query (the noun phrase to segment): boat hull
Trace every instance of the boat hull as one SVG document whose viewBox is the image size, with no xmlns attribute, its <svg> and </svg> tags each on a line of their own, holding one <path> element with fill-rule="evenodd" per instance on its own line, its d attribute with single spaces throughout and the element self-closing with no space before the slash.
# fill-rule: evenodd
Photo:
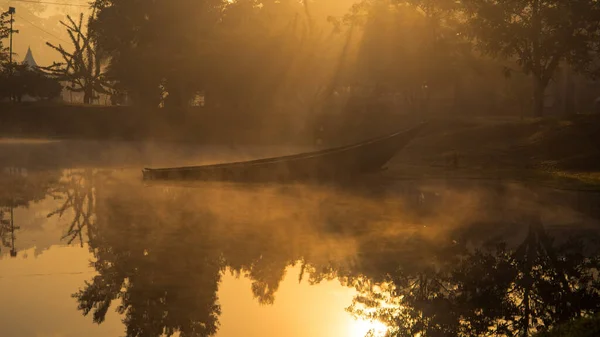
<svg viewBox="0 0 600 337">
<path fill-rule="evenodd" d="M 226 164 L 174 168 L 152 169 L 147 168 L 143 170 L 143 176 L 145 180 L 187 180 L 220 181 L 262 182 L 269 181 L 282 182 L 306 180 L 333 180 L 349 178 L 357 174 L 366 173 L 377 171 L 418 134 L 424 125 L 422 124 L 414 128 L 371 140 L 351 145 L 320 151 L 289 156 Z"/>
</svg>

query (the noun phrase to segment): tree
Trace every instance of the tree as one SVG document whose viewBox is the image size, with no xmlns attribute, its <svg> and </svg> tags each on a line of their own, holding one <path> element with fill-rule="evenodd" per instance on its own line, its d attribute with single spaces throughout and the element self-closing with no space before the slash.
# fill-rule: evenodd
<svg viewBox="0 0 600 337">
<path fill-rule="evenodd" d="M 60 97 L 63 89 L 63 87 L 58 79 L 50 76 L 38 69 L 35 73 L 36 84 L 32 93 L 32 96 L 42 99 L 48 100 L 52 100 Z"/>
<path fill-rule="evenodd" d="M 543 116 L 545 90 L 563 61 L 581 72 L 589 73 L 600 36 L 600 23 L 599 19 L 600 9 L 598 2 L 593 0 L 576 0 L 572 1 L 550 0 L 506 0 L 502 1 L 484 0 L 465 0 L 463 3 L 467 18 L 466 24 L 470 35 L 474 40 L 479 50 L 485 54 L 504 59 L 515 59 L 522 70 L 533 77 L 533 112 L 536 117 Z"/>
<path fill-rule="evenodd" d="M 162 103 L 167 92 L 169 97 L 167 105 L 183 105 L 189 101 L 197 91 L 201 91 L 208 71 L 214 71 L 211 59 L 215 59 L 215 46 L 213 36 L 215 29 L 223 15 L 223 9 L 228 2 L 223 0 L 189 0 L 175 1 L 161 0 L 150 2 L 142 0 L 95 0 L 94 5 L 97 10 L 97 16 L 89 23 L 100 49 L 110 57 L 107 74 L 129 92 L 134 104 L 155 107 Z"/>
<path fill-rule="evenodd" d="M 291 78 L 295 76 L 295 67 L 303 55 L 301 46 L 303 41 L 299 27 L 306 22 L 297 13 L 302 9 L 301 5 L 292 1 L 262 1 L 263 6 L 258 6 L 259 2 L 254 0 L 235 1 L 227 7 L 222 21 L 217 30 L 218 58 L 213 60 L 214 68 L 217 72 L 209 72 L 204 87 L 215 96 L 209 98 L 221 105 L 267 110 L 279 98 L 286 95 L 285 91 L 292 85 Z"/>
<path fill-rule="evenodd" d="M 592 337 L 600 335 L 600 315 L 597 314 L 593 316 L 580 318 L 546 331 L 543 331 L 535 335 L 535 337 Z"/>
<path fill-rule="evenodd" d="M 47 41 L 47 45 L 59 52 L 63 58 L 63 62 L 54 62 L 51 66 L 44 68 L 48 73 L 61 81 L 69 83 L 66 87 L 69 90 L 75 92 L 84 92 L 84 104 L 91 104 L 96 97 L 94 93 L 99 93 L 110 94 L 110 87 L 106 78 L 103 67 L 104 57 L 99 51 L 89 32 L 84 33 L 83 18 L 83 12 L 76 23 L 70 16 L 67 16 L 67 23 L 60 21 L 66 28 L 72 43 L 74 51 L 70 53 L 64 49 L 62 45 L 56 46 Z"/>
<path fill-rule="evenodd" d="M 8 12 L 0 13 L 0 98 L 8 98 L 12 100 L 12 94 L 11 96 L 12 89 L 8 80 L 10 76 L 11 66 L 13 65 L 9 64 L 10 56 L 10 52 L 9 48 L 4 46 L 3 40 L 9 37 L 10 33 L 10 15 Z"/>
<path fill-rule="evenodd" d="M 442 94 L 456 85 L 459 73 L 464 75 L 471 54 L 470 45 L 458 34 L 457 6 L 454 1 L 439 1 L 417 0 L 408 1 L 388 0 L 365 0 L 356 4 L 346 16 L 346 20 L 363 28 L 356 64 L 355 81 L 365 86 L 375 88 L 373 100 L 379 99 L 381 95 L 390 94 L 403 98 L 406 108 L 422 111 L 426 110 L 429 100 L 438 94 Z"/>
<path fill-rule="evenodd" d="M 62 90 L 62 86 L 56 78 L 49 76 L 38 68 L 33 68 L 26 64 L 20 64 L 14 63 L 3 68 L 0 73 L 0 97 L 12 97 L 16 102 L 21 102 L 24 96 L 28 96 L 39 99 L 44 99 L 48 100 L 56 98 L 60 96 Z"/>
<path fill-rule="evenodd" d="M 321 38 L 319 25 L 326 22 L 310 18 L 305 6 L 298 1 L 216 0 L 184 0 L 175 2 L 162 0 L 151 2 L 136 0 L 97 0 L 98 15 L 91 24 L 99 45 L 110 56 L 109 75 L 130 93 L 134 103 L 152 106 L 186 106 L 196 93 L 202 93 L 208 107 L 263 111 L 289 103 L 300 90 L 311 85 L 331 69 L 329 48 L 339 45 L 330 39 Z"/>
<path fill-rule="evenodd" d="M 9 49 L 3 45 L 3 40 L 9 37 L 10 33 L 10 15 L 8 12 L 4 12 L 0 14 L 0 65 L 4 66 L 3 65 L 8 62 L 9 58 Z"/>
</svg>

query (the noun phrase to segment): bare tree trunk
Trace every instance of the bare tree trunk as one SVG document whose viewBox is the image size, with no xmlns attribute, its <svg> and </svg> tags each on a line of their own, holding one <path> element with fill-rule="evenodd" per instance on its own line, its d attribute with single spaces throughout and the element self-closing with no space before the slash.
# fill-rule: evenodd
<svg viewBox="0 0 600 337">
<path fill-rule="evenodd" d="M 83 97 L 84 104 L 92 104 L 93 102 L 93 89 L 91 88 L 86 88 L 84 91 L 84 99 Z"/>
<path fill-rule="evenodd" d="M 534 105 L 533 107 L 534 117 L 542 117 L 544 114 L 544 99 L 546 86 L 541 79 L 534 77 L 534 91 L 533 100 Z"/>
<path fill-rule="evenodd" d="M 571 70 L 568 64 L 563 64 L 562 75 L 562 99 L 563 107 L 562 105 L 564 115 L 573 115 L 576 111 L 574 96 L 575 91 L 574 90 L 574 85 L 572 77 Z"/>
<path fill-rule="evenodd" d="M 546 84 L 544 84 L 543 75 L 544 73 L 541 61 L 541 50 L 542 46 L 541 39 L 542 16 L 540 12 L 540 4 L 541 0 L 533 0 L 531 12 L 531 31 L 533 35 L 532 38 L 532 54 L 533 60 L 532 72 L 534 81 L 533 86 L 534 93 L 533 98 L 533 109 L 534 117 L 542 117 L 544 113 L 544 96 Z"/>
</svg>

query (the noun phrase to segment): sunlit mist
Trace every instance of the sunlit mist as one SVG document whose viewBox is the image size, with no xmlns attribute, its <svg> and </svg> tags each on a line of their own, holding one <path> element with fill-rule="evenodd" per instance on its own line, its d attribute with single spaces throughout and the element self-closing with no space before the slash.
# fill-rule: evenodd
<svg viewBox="0 0 600 337">
<path fill-rule="evenodd" d="M 600 335 L 600 0 L 5 0 L 0 7 L 0 337 L 457 337 L 587 337 Z"/>
</svg>

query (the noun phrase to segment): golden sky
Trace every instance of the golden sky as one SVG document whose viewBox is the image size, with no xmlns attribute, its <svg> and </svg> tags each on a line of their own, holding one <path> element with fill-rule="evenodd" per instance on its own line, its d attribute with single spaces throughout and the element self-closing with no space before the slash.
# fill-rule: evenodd
<svg viewBox="0 0 600 337">
<path fill-rule="evenodd" d="M 82 12 L 87 13 L 89 12 L 87 8 L 79 6 L 49 5 L 42 6 L 35 4 L 13 1 L 0 1 L 0 11 L 6 11 L 9 5 L 16 8 L 15 25 L 14 29 L 19 30 L 19 33 L 13 36 L 13 48 L 15 53 L 17 53 L 16 60 L 21 61 L 25 56 L 28 47 L 31 47 L 35 58 L 39 65 L 44 66 L 49 65 L 54 61 L 58 61 L 59 54 L 46 46 L 46 42 L 57 44 L 69 45 L 69 39 L 64 28 L 60 26 L 59 21 L 63 19 L 68 15 L 76 17 Z M 55 1 L 58 3 L 83 3 L 88 2 L 81 0 Z M 7 39 L 4 43 L 7 47 L 9 43 Z"/>
</svg>

